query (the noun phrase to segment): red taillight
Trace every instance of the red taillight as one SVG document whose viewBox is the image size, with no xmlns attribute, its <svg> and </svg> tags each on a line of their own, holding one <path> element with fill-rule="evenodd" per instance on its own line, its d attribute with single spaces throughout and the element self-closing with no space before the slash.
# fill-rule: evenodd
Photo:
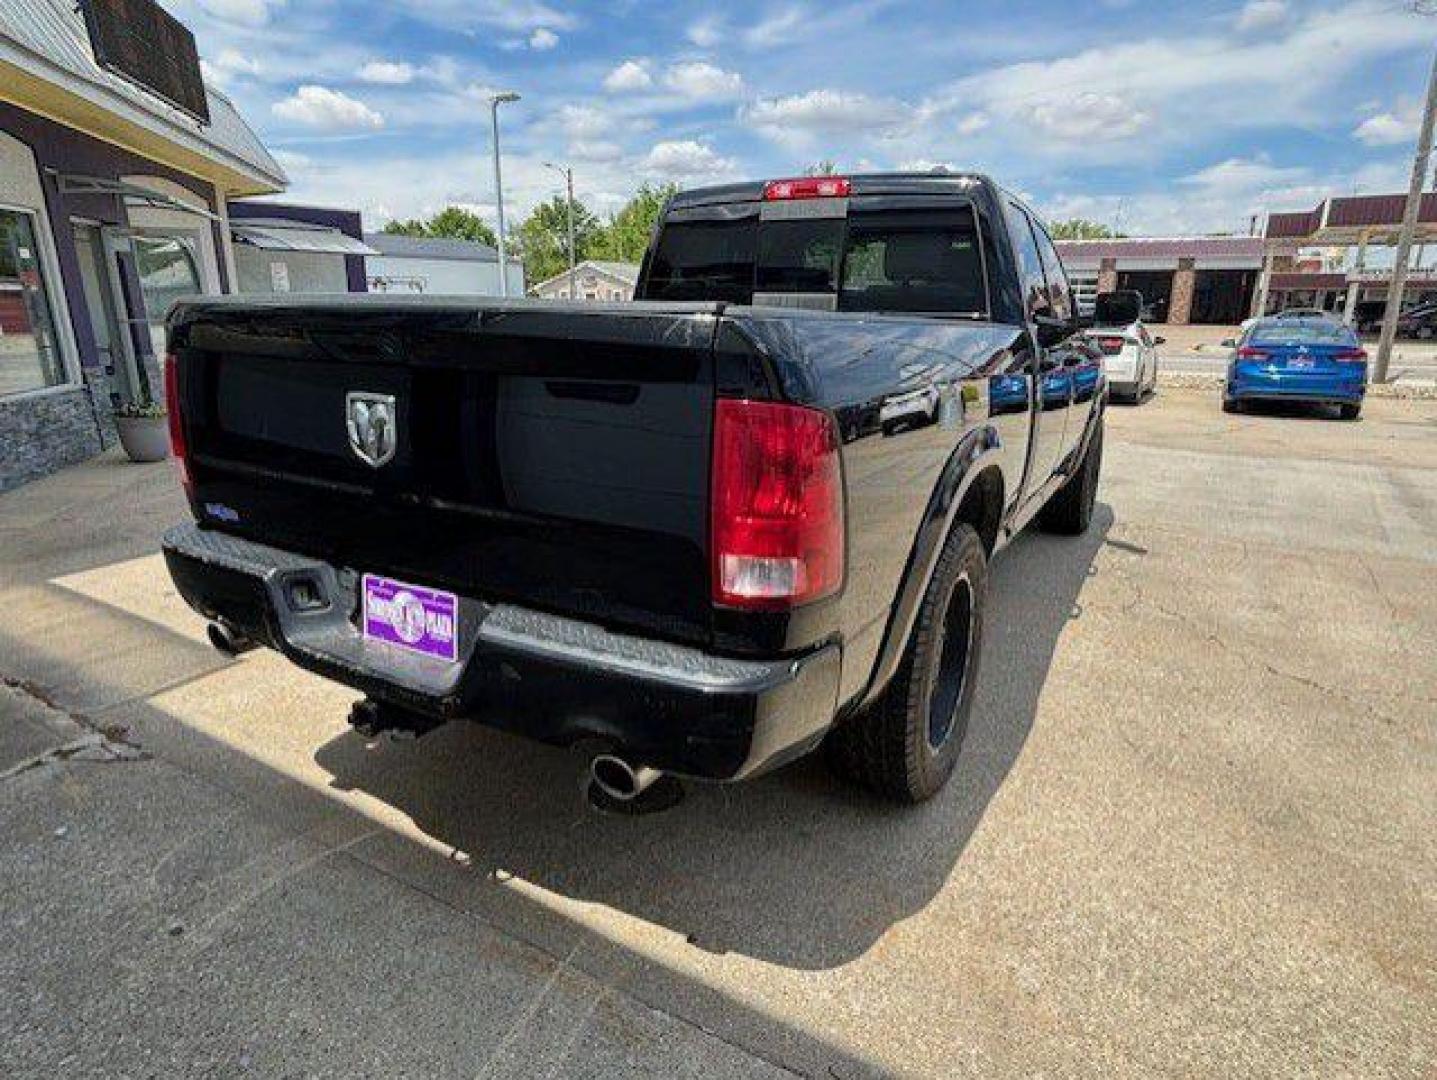
<svg viewBox="0 0 1437 1080">
<path fill-rule="evenodd" d="M 748 609 L 781 609 L 819 599 L 840 590 L 844 580 L 845 544 L 843 495 L 837 433 L 833 419 L 828 413 L 793 405 L 747 400 L 719 400 L 716 406 L 713 451 L 711 503 L 712 598 L 717 604 Z"/>
<path fill-rule="evenodd" d="M 765 184 L 763 196 L 764 201 L 776 201 L 821 198 L 849 197 L 851 190 L 851 181 L 845 177 L 818 176 L 769 181 Z"/>
<path fill-rule="evenodd" d="M 1126 343 L 1125 339 L 1120 337 L 1099 337 L 1095 339 L 1097 344 L 1104 354 L 1109 355 L 1116 355 L 1121 353 Z"/>
<path fill-rule="evenodd" d="M 192 492 L 192 482 L 189 467 L 188 450 L 184 431 L 180 400 L 178 370 L 179 362 L 176 354 L 166 355 L 164 377 L 166 406 L 171 452 L 177 464 L 182 486 L 188 496 Z"/>
<path fill-rule="evenodd" d="M 1339 351 L 1333 354 L 1333 359 L 1338 362 L 1351 363 L 1365 363 L 1368 359 L 1368 355 L 1364 349 L 1360 348 L 1352 348 Z"/>
<path fill-rule="evenodd" d="M 1244 346 L 1237 349 L 1236 354 L 1237 358 L 1243 360 L 1264 360 L 1270 358 L 1270 351 L 1250 346 Z"/>
</svg>

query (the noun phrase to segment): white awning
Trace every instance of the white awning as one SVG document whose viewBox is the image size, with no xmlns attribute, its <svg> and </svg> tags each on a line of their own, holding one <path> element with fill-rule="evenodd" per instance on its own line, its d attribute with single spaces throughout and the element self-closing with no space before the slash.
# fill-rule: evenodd
<svg viewBox="0 0 1437 1080">
<path fill-rule="evenodd" d="M 266 221 L 262 224 L 251 221 L 238 222 L 231 220 L 231 231 L 235 242 L 266 250 L 295 251 L 358 256 L 379 255 L 378 251 L 362 242 L 335 229 L 322 226 L 283 222 Z"/>
</svg>

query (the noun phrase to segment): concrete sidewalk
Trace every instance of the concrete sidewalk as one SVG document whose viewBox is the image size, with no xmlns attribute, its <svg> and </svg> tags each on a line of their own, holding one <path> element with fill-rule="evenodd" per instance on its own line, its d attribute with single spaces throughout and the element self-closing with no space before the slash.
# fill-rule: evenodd
<svg viewBox="0 0 1437 1080">
<path fill-rule="evenodd" d="M 1080 540 L 1025 535 L 996 562 L 974 721 L 955 782 L 928 806 L 898 811 L 843 788 L 812 760 L 740 788 L 693 787 L 675 810 L 639 819 L 598 815 L 580 796 L 577 759 L 472 725 L 451 725 L 417 742 L 365 744 L 343 721 L 353 695 L 261 652 L 226 661 L 204 645 L 202 625 L 174 595 L 155 549 L 160 530 L 183 514 L 170 469 L 98 461 L 0 497 L 0 674 L 21 683 L 0 690 L 0 983 L 0 1064 L 7 1076 L 216 1074 L 574 1076 L 1334 1074 L 1427 1077 L 1437 1056 L 1437 610 L 1437 404 L 1376 400 L 1356 425 L 1289 410 L 1228 418 L 1212 394 L 1164 392 L 1146 406 L 1113 408 L 1096 528 Z"/>
</svg>

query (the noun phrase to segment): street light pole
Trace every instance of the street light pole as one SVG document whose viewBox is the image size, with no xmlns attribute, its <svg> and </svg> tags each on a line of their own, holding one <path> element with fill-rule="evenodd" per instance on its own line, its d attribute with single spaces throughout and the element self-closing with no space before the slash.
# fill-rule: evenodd
<svg viewBox="0 0 1437 1080">
<path fill-rule="evenodd" d="M 519 101 L 521 96 L 513 92 L 502 92 L 490 96 L 494 172 L 497 219 L 497 245 L 499 265 L 500 289 L 500 296 L 507 298 L 508 292 L 507 260 L 498 117 L 499 104 Z"/>
<path fill-rule="evenodd" d="M 1427 176 L 1433 141 L 1434 122 L 1437 118 L 1437 55 L 1434 55 L 1433 67 L 1429 79 L 1425 108 L 1420 130 L 1401 230 L 1399 235 L 1377 354 L 1372 376 L 1373 382 L 1382 383 L 1387 381 L 1390 359 L 1407 278 L 1409 257 L 1417 227 L 1422 196 Z"/>
<path fill-rule="evenodd" d="M 544 162 L 545 166 L 563 175 L 566 183 L 567 241 L 570 278 L 569 288 L 572 294 L 577 286 L 574 277 L 576 265 L 575 226 L 573 182 L 573 167 L 557 165 L 549 162 Z"/>
</svg>

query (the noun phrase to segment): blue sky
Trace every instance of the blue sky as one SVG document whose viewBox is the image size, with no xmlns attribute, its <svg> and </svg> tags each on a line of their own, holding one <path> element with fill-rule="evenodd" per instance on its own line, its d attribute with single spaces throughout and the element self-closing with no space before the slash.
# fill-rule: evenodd
<svg viewBox="0 0 1437 1080">
<path fill-rule="evenodd" d="M 458 203 L 493 218 L 487 93 L 515 89 L 524 100 L 502 108 L 506 208 L 519 214 L 559 189 L 544 161 L 573 164 L 579 197 L 600 213 L 612 210 L 645 180 L 695 185 L 731 178 L 790 175 L 825 157 L 850 170 L 948 166 L 986 171 L 1029 196 L 1050 217 L 1084 216 L 1149 234 L 1245 229 L 1252 212 L 1311 206 L 1326 194 L 1405 189 L 1424 83 L 1437 37 L 1437 17 L 1414 14 L 1402 0 L 1239 0 L 1235 3 L 895 2 L 891 0 L 742 0 L 728 4 L 466 0 L 165 0 L 195 32 L 208 77 L 233 98 L 291 175 L 290 199 L 362 209 L 369 227 Z"/>
</svg>

